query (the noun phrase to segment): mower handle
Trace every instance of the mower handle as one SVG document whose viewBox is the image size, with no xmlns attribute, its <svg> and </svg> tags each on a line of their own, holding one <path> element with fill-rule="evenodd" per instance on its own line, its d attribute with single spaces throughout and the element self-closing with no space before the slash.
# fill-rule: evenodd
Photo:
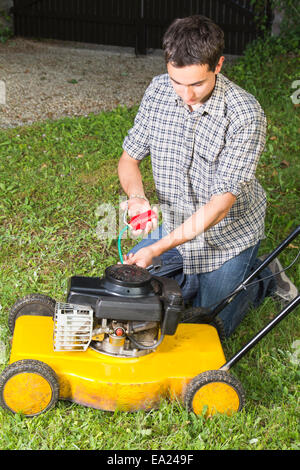
<svg viewBox="0 0 300 470">
<path fill-rule="evenodd" d="M 293 310 L 300 304 L 300 295 L 298 295 L 274 318 L 261 330 L 239 351 L 228 361 L 220 368 L 220 370 L 227 371 L 234 365 L 251 349 L 268 333 L 284 318 Z"/>
<path fill-rule="evenodd" d="M 257 268 L 228 296 L 224 299 L 213 309 L 207 314 L 202 315 L 198 319 L 198 321 L 202 321 L 206 323 L 211 323 L 218 314 L 234 299 L 236 295 L 243 291 L 260 272 L 284 250 L 291 242 L 293 240 L 300 234 L 300 224 L 290 235 L 277 246 Z"/>
</svg>

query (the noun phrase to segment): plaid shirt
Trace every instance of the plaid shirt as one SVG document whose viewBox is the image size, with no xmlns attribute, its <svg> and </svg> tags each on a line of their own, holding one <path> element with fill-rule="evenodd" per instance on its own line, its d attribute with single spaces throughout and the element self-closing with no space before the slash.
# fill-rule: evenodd
<svg viewBox="0 0 300 470">
<path fill-rule="evenodd" d="M 167 73 L 154 78 L 146 91 L 133 125 L 124 141 L 123 148 L 132 158 L 139 160 L 151 154 L 153 176 L 166 230 L 172 231 L 201 207 L 214 195 L 229 192 L 238 198 L 225 218 L 216 225 L 197 237 L 177 247 L 183 258 L 184 273 L 189 274 L 213 271 L 218 268 L 225 262 L 256 243 L 264 236 L 264 221 L 266 205 L 265 193 L 255 177 L 257 163 L 265 145 L 266 129 L 266 119 L 262 109 L 254 97 L 221 74 L 217 75 L 215 87 L 209 99 L 195 111 L 191 112 L 189 108 L 175 92 Z"/>
</svg>

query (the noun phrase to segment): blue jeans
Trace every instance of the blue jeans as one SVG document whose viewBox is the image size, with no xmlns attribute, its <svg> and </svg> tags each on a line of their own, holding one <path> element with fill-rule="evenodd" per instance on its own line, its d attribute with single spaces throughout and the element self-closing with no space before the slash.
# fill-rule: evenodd
<svg viewBox="0 0 300 470">
<path fill-rule="evenodd" d="M 196 307 L 210 307 L 217 304 L 224 298 L 234 291 L 251 272 L 251 270 L 256 269 L 261 262 L 257 258 L 259 243 L 258 244 L 245 250 L 235 257 L 227 261 L 219 268 L 211 272 L 188 275 L 184 274 L 180 269 L 183 265 L 183 259 L 179 252 L 176 248 L 169 250 L 161 255 L 161 267 L 159 271 L 155 271 L 154 275 L 161 276 L 171 277 L 176 280 L 181 289 L 185 304 L 191 304 Z M 266 268 L 258 274 L 257 280 L 261 279 L 261 281 L 248 288 L 237 295 L 234 300 L 221 311 L 218 316 L 222 320 L 225 330 L 226 336 L 230 336 L 242 320 L 248 311 L 251 305 L 256 308 L 261 304 L 265 297 L 269 296 L 275 289 L 276 284 L 273 278 L 262 280 L 273 273 L 267 268 Z M 151 245 L 167 234 L 162 224 L 133 248 L 129 253 L 134 253 L 143 247 Z M 178 272 L 172 275 L 173 270 Z"/>
</svg>

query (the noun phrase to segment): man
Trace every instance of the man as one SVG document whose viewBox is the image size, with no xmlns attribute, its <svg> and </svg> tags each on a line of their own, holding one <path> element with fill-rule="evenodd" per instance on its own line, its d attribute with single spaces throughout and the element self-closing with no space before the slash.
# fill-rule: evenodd
<svg viewBox="0 0 300 470">
<path fill-rule="evenodd" d="M 132 216 L 150 209 L 150 205 L 145 195 L 139 164 L 144 157 L 151 155 L 154 181 L 163 216 L 163 225 L 135 247 L 126 259 L 126 263 L 146 267 L 151 265 L 154 257 L 161 257 L 163 265 L 159 275 L 166 275 L 175 268 L 182 267 L 182 272 L 174 276 L 181 287 L 185 301 L 201 307 L 211 306 L 232 292 L 250 272 L 257 262 L 256 257 L 260 241 L 264 236 L 264 222 L 266 203 L 265 193 L 255 177 L 256 167 L 265 144 L 266 128 L 266 119 L 262 109 L 254 97 L 230 81 L 220 73 L 223 63 L 224 36 L 222 30 L 208 18 L 198 15 L 173 21 L 165 34 L 163 42 L 168 73 L 155 77 L 145 93 L 133 126 L 125 139 L 118 169 L 120 182 L 128 198 L 128 212 Z M 225 332 L 229 336 L 244 317 L 251 302 L 256 306 L 275 289 L 274 280 L 269 278 L 257 283 L 248 291 L 240 295 L 218 315 L 224 323 Z M 263 271 L 261 278 L 269 276 L 272 272 L 268 269 Z M 153 228 L 149 223 L 147 231 Z"/>
</svg>

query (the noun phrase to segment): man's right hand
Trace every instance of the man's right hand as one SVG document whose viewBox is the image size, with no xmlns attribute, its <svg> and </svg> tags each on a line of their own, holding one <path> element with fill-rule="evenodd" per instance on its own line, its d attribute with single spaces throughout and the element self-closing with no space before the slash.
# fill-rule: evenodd
<svg viewBox="0 0 300 470">
<path fill-rule="evenodd" d="M 149 211 L 151 208 L 150 204 L 147 200 L 140 198 L 131 198 L 121 203 L 121 209 L 125 211 L 127 208 L 128 212 L 128 215 L 130 219 L 135 216 L 142 213 Z M 153 230 L 157 227 L 157 218 L 154 218 L 152 221 L 148 222 L 144 230 L 140 230 L 132 231 L 133 236 L 140 236 L 143 232 L 143 234 L 147 234 Z M 158 211 L 156 207 L 153 207 L 152 210 L 158 214 Z"/>
<path fill-rule="evenodd" d="M 120 206 L 122 210 L 128 210 L 128 216 L 131 218 L 146 211 L 151 210 L 151 207 L 147 199 L 144 199 L 144 192 L 141 173 L 139 167 L 140 161 L 133 158 L 125 151 L 124 151 L 119 161 L 118 168 L 118 173 L 121 185 L 124 191 L 130 198 L 126 201 L 122 202 Z M 157 217 L 153 221 L 148 223 L 144 231 L 134 231 L 131 233 L 138 235 L 142 233 L 147 234 L 157 226 Z M 158 208 L 152 208 L 157 214 L 158 212 Z M 132 197 L 134 196 L 142 196 L 140 197 Z"/>
</svg>

